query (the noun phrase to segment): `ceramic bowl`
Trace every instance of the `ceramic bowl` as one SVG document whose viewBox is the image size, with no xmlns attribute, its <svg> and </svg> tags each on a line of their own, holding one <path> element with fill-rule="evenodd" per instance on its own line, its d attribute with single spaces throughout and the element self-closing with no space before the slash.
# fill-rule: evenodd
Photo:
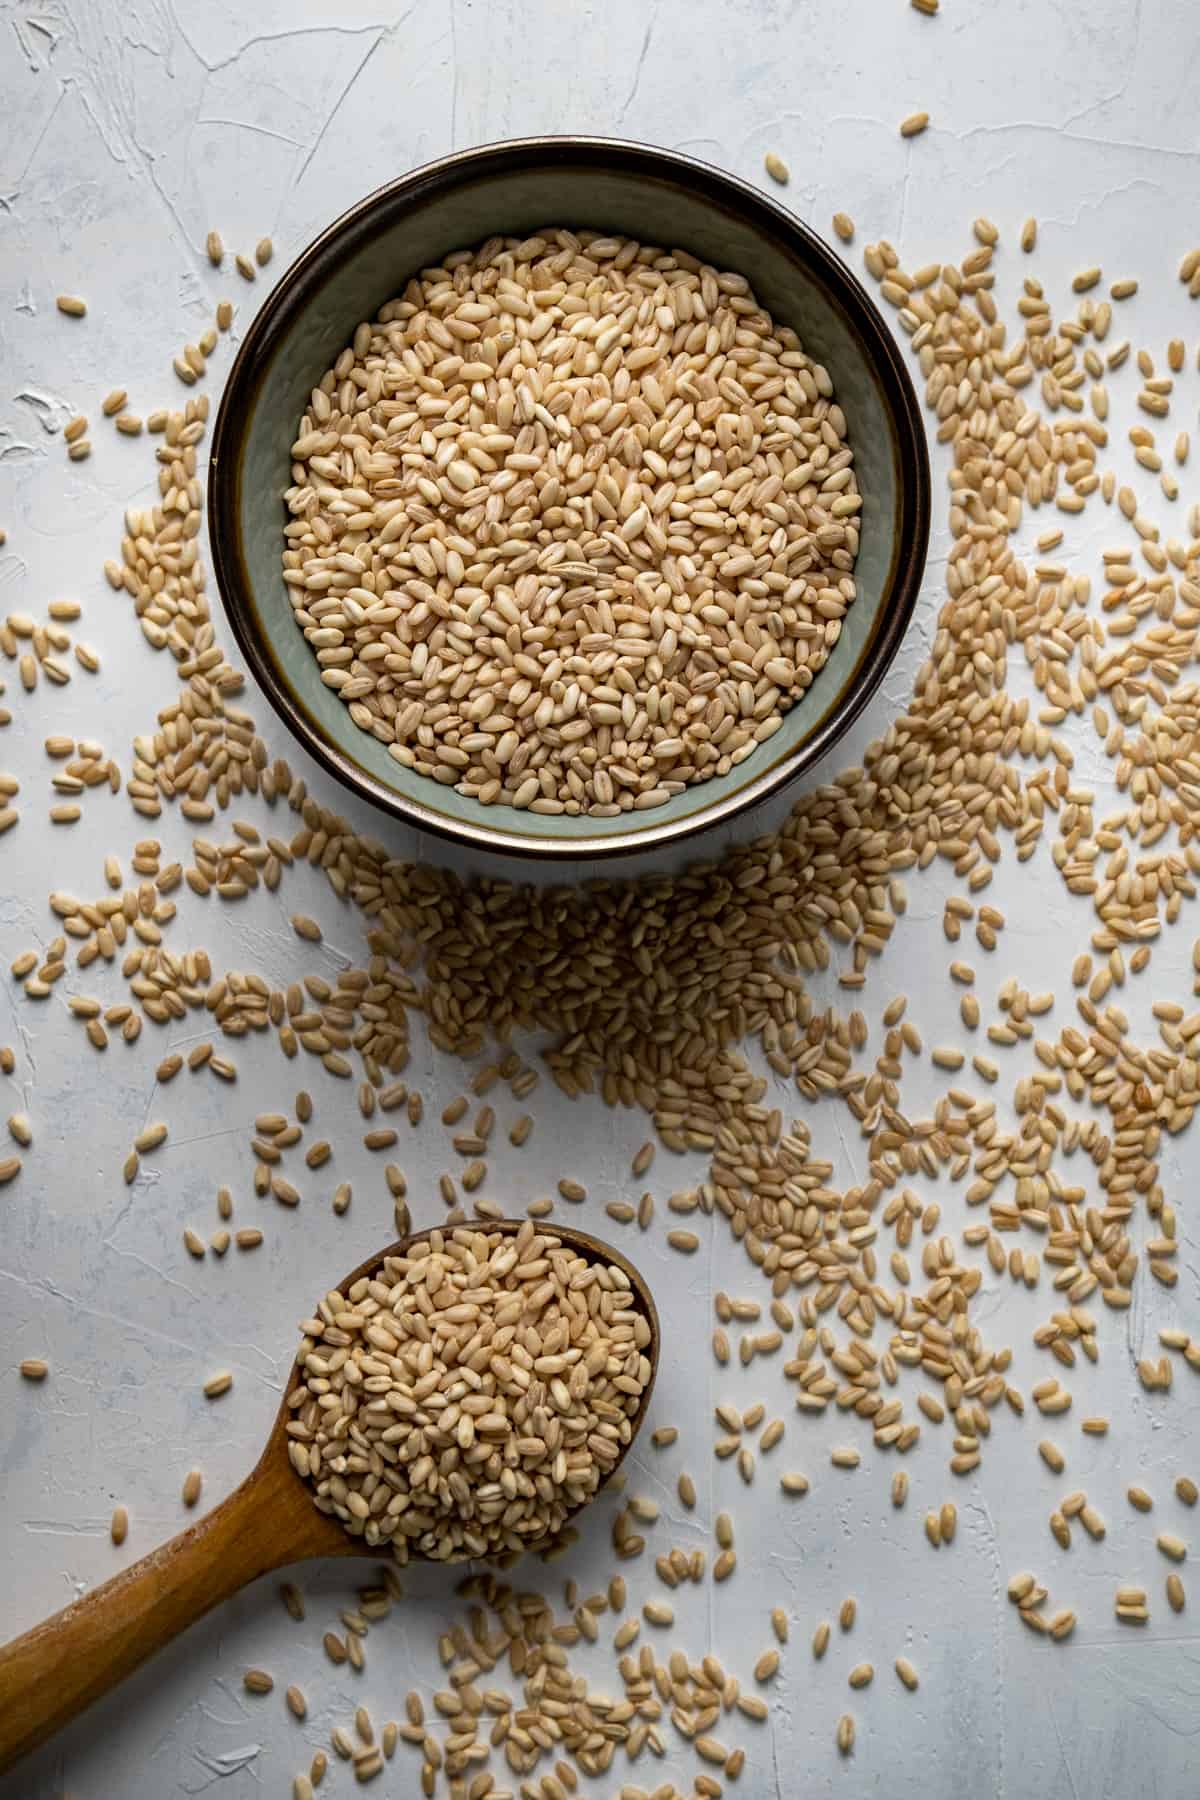
<svg viewBox="0 0 1200 1800">
<path fill-rule="evenodd" d="M 893 337 L 856 278 L 827 246 L 787 211 L 735 177 L 676 153 L 615 140 L 559 137 L 518 140 L 467 151 L 425 166 L 360 201 L 325 230 L 284 273 L 244 336 L 219 407 L 210 462 L 209 493 L 214 568 L 228 614 L 248 667 L 293 735 L 341 782 L 396 817 L 483 851 L 579 862 L 652 849 L 733 819 L 812 768 L 856 718 L 878 686 L 902 638 L 919 590 L 929 531 L 930 483 L 924 432 L 912 387 Z M 409 276 L 454 248 L 554 224 L 632 235 L 743 273 L 771 315 L 795 329 L 806 351 L 828 368 L 847 423 L 863 502 L 855 600 L 833 652 L 779 731 L 730 773 L 689 787 L 658 809 L 607 818 L 549 816 L 479 803 L 397 764 L 320 680 L 317 660 L 293 620 L 280 564 L 292 441 L 309 395 L 358 326 L 401 290 Z"/>
</svg>

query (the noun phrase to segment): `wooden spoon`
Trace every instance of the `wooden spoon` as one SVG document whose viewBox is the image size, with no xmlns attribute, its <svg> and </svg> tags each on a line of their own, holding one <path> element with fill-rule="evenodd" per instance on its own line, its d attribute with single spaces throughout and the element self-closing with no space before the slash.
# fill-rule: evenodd
<svg viewBox="0 0 1200 1800">
<path fill-rule="evenodd" d="M 0 1650 L 0 1772 L 4 1771 L 134 1671 L 148 1657 L 220 1603 L 266 1572 L 309 1558 L 365 1556 L 379 1560 L 388 1553 L 346 1532 L 339 1521 L 317 1510 L 310 1490 L 295 1472 L 287 1454 L 286 1425 L 289 1417 L 286 1392 L 261 1458 L 248 1478 L 204 1519 Z M 650 1326 L 650 1378 L 633 1419 L 632 1442 L 644 1418 L 654 1384 L 660 1352 L 660 1328 L 652 1295 L 638 1271 L 612 1247 L 578 1229 L 536 1226 L 588 1260 L 614 1263 L 628 1275 L 637 1305 Z M 400 1255 L 432 1234 L 424 1230 L 400 1241 L 367 1260 L 339 1285 L 344 1293 L 361 1277 L 372 1275 L 386 1257 Z M 480 1221 L 478 1229 L 515 1235 L 525 1221 Z M 609 1473 L 610 1479 L 630 1447 L 626 1445 Z"/>
</svg>

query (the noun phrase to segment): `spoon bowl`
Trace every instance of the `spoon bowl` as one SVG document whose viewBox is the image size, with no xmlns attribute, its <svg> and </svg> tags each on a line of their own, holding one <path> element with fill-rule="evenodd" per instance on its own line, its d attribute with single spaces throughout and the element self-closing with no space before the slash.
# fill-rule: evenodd
<svg viewBox="0 0 1200 1800">
<path fill-rule="evenodd" d="M 261 1575 L 289 1564 L 314 1558 L 355 1556 L 386 1560 L 387 1549 L 369 1545 L 315 1505 L 312 1492 L 289 1462 L 287 1427 L 291 1414 L 286 1390 L 266 1444 L 255 1468 L 236 1490 L 200 1521 L 0 1650 L 0 1774 L 44 1741 L 192 1623 Z M 636 1305 L 648 1323 L 650 1376 L 631 1421 L 631 1434 L 605 1479 L 610 1482 L 637 1435 L 649 1406 L 660 1355 L 660 1326 L 651 1292 L 636 1267 L 610 1245 L 580 1230 L 538 1223 L 538 1236 L 553 1237 L 586 1261 L 612 1263 L 627 1275 Z M 403 1256 L 432 1236 L 432 1229 L 409 1235 L 370 1257 L 337 1285 L 347 1295 L 355 1282 L 374 1274 L 387 1257 Z M 527 1220 L 481 1221 L 466 1228 L 515 1236 Z"/>
</svg>

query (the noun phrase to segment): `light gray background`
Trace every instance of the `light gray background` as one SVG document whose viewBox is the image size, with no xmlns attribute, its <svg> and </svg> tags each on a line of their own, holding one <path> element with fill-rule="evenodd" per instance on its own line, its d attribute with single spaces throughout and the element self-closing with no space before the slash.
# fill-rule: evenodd
<svg viewBox="0 0 1200 1800">
<path fill-rule="evenodd" d="M 210 271 L 201 246 L 210 225 L 234 248 L 274 235 L 277 271 L 332 216 L 369 189 L 443 151 L 505 136 L 562 129 L 628 135 L 685 149 L 759 182 L 768 148 L 791 164 L 789 203 L 821 232 L 844 206 L 866 239 L 890 236 L 909 265 L 966 251 L 975 212 L 1001 225 L 1000 296 L 1010 318 L 1021 271 L 1014 238 L 1028 212 L 1042 220 L 1037 271 L 1061 305 L 1074 269 L 1095 260 L 1144 284 L 1119 326 L 1160 357 L 1171 334 L 1195 340 L 1197 315 L 1174 276 L 1196 226 L 1195 16 L 1176 0 L 946 2 L 932 22 L 901 1 L 611 4 L 261 0 L 252 10 L 214 0 L 0 0 L 0 526 L 0 609 L 41 611 L 53 595 L 78 595 L 104 672 L 25 697 L 10 679 L 0 765 L 21 777 L 21 826 L 2 841 L 0 959 L 53 936 L 47 891 L 102 892 L 101 856 L 142 836 L 123 798 L 88 794 L 82 825 L 50 833 L 47 731 L 98 736 L 121 762 L 174 686 L 99 571 L 119 545 L 122 510 L 152 494 L 150 445 L 116 439 L 97 416 L 100 395 L 119 382 L 141 413 L 182 398 L 169 361 L 227 292 L 244 320 L 269 286 Z M 947 1433 L 930 1430 L 912 1457 L 909 1509 L 894 1515 L 886 1497 L 893 1465 L 839 1415 L 805 1423 L 771 1364 L 720 1376 L 706 1354 L 714 1287 L 761 1296 L 762 1285 L 721 1226 L 692 1264 L 671 1256 L 659 1230 L 626 1245 L 657 1289 L 667 1350 L 653 1413 L 682 1427 L 677 1448 L 634 1458 L 631 1483 L 664 1503 L 653 1546 L 705 1543 L 720 1505 L 736 1513 L 740 1560 L 733 1582 L 677 1594 L 678 1641 L 749 1674 L 778 1601 L 794 1621 L 767 1728 L 746 1727 L 742 1794 L 1081 1795 L 1195 1793 L 1200 1675 L 1192 1617 L 1167 1612 L 1153 1530 L 1190 1525 L 1168 1490 L 1181 1469 L 1200 1473 L 1194 1377 L 1181 1367 L 1170 1399 L 1144 1395 L 1132 1368 L 1164 1322 L 1195 1320 L 1198 1276 L 1191 1222 L 1198 1152 L 1188 1136 L 1166 1145 L 1163 1174 L 1185 1237 L 1173 1296 L 1144 1279 L 1128 1316 L 1101 1313 L 1101 1364 L 1072 1372 L 1075 1411 L 1052 1430 L 1071 1458 L 1060 1482 L 1036 1458 L 1037 1422 L 998 1414 L 979 1477 L 960 1483 L 946 1473 Z M 344 1086 L 243 1040 L 236 1089 L 196 1078 L 154 1091 L 164 1033 L 95 1057 L 66 1016 L 67 991 L 124 992 L 91 970 L 36 1008 L 0 984 L 0 1037 L 18 1051 L 0 1103 L 31 1112 L 38 1142 L 0 1204 L 0 1634 L 22 1630 L 179 1528 L 181 1477 L 197 1463 L 212 1502 L 247 1472 L 274 1414 L 297 1321 L 322 1287 L 390 1235 L 390 1205 Z M 2 1788 L 6 1796 L 120 1800 L 287 1795 L 291 1776 L 361 1698 L 379 1721 L 399 1713 L 405 1688 L 438 1685 L 433 1647 L 448 1583 L 435 1571 L 409 1581 L 411 1600 L 371 1635 L 362 1678 L 331 1669 L 319 1645 L 346 1592 L 343 1570 L 307 1572 L 308 1624 L 289 1622 L 267 1582 L 212 1618 Z M 359 955 L 359 923 L 307 873 L 234 909 L 184 899 L 170 940 L 278 981 Z M 630 1192 L 628 1161 L 645 1125 L 542 1090 L 528 1149 L 494 1156 L 487 1191 L 520 1205 L 569 1169 L 592 1190 L 581 1223 L 604 1230 L 603 1200 Z M 1056 1021 L 1071 1017 L 1064 970 L 1092 929 L 1086 901 L 1068 902 L 1043 852 L 1020 871 L 1009 855 L 989 896 L 1009 913 L 1001 955 L 971 947 L 986 1008 L 1005 973 L 1062 991 Z M 902 987 L 928 1043 L 954 1040 L 958 1017 L 938 918 L 950 882 L 942 868 L 911 882 L 911 909 L 866 993 L 870 1018 Z M 286 1105 L 304 1080 L 337 1163 L 307 1180 L 299 1217 L 254 1203 L 247 1127 L 256 1109 Z M 432 1123 L 401 1146 L 418 1221 L 432 1220 L 445 1139 L 435 1119 L 463 1072 L 418 1041 L 411 1072 Z M 711 1403 L 722 1396 L 784 1414 L 788 1435 L 749 1491 L 711 1455 Z M 938 480 L 934 547 L 919 617 L 868 721 L 829 769 L 843 767 L 904 701 L 943 596 L 945 488 Z M 988 1276 L 977 1310 L 1026 1389 L 1048 1369 L 1029 1337 L 1051 1302 Z M 1003 1598 L 1009 1574 L 1035 1567 L 1081 1623 L 1063 1648 L 1030 1639 Z M 269 1239 L 257 1256 L 190 1262 L 179 1240 L 185 1223 L 211 1232 L 220 1182 L 235 1188 L 240 1224 L 261 1218 Z M 1122 1001 L 1145 1042 L 1152 999 L 1192 994 L 1187 915 Z M 1057 1551 L 1045 1524 L 1054 1495 L 1084 1485 L 1110 1525 L 1106 1542 Z M 816 1141 L 846 1181 L 863 1169 L 844 1114 L 813 1111 Z M 1073 565 L 1093 571 L 1116 523 L 1099 509 L 1064 525 Z M 160 1116 L 173 1134 L 132 1191 L 119 1178 L 131 1135 Z M 605 1503 L 570 1566 L 586 1593 L 610 1570 Z M 1111 1592 L 1119 1580 L 1147 1585 L 1155 1618 L 1143 1634 L 1115 1627 Z M 860 1623 L 814 1667 L 807 1639 L 851 1592 Z M 921 1533 L 922 1513 L 951 1495 L 961 1509 L 958 1543 L 935 1555 Z M 93 459 L 68 465 L 60 426 L 77 409 L 92 414 Z M 1113 414 L 1114 466 L 1125 472 L 1134 378 L 1127 370 Z M 314 956 L 292 938 L 285 916 L 300 908 L 323 918 L 327 945 Z M 660 1153 L 651 1182 L 661 1198 L 702 1173 Z M 689 1780 L 695 1765 L 668 1728 L 671 1761 L 633 1778 Z M 811 1496 L 782 1505 L 773 1476 L 785 1466 L 809 1472 Z M 860 1722 L 853 1762 L 836 1758 L 833 1727 L 847 1707 Z M 224 1363 L 237 1371 L 233 1395 L 210 1408 L 199 1384 Z M 414 1793 L 417 1766 L 401 1754 L 375 1793 Z M 701 1488 L 696 1514 L 679 1518 L 673 1478 L 686 1465 Z M 276 1694 L 250 1701 L 239 1677 L 252 1662 L 276 1674 Z M 54 1374 L 41 1390 L 20 1383 L 16 1362 L 46 1354 Z M 864 1440 L 860 1471 L 831 1471 L 829 1447 Z M 849 1696 L 845 1671 L 865 1657 L 880 1671 L 869 1692 Z M 161 822 L 164 857 L 185 854 L 189 835 L 174 814 Z M 1132 1513 L 1122 1495 L 1138 1479 L 1157 1496 L 1151 1521 Z M 921 1670 L 920 1693 L 905 1695 L 890 1672 L 901 1651 Z M 1077 771 L 1103 801 L 1109 770 L 1086 748 Z M 116 1500 L 131 1508 L 129 1543 L 114 1551 L 107 1520 Z M 896 123 L 919 106 L 933 116 L 928 133 L 905 146 Z M 333 1218 L 327 1195 L 342 1177 L 356 1183 L 350 1216 Z M 1171 422 L 1196 423 L 1195 376 L 1188 371 Z M 911 1112 L 939 1091 L 928 1067 L 905 1087 Z M 82 326 L 54 313 L 61 290 L 88 296 Z M 283 1711 L 289 1680 L 310 1696 L 306 1726 Z M 634 1599 L 657 1590 L 648 1561 L 626 1569 Z M 1082 1439 L 1079 1418 L 1110 1413 L 1108 1440 Z M 1187 535 L 1179 506 L 1152 506 L 1168 534 Z M 964 1223 L 961 1198 L 942 1190 L 947 1230 Z M 254 709 L 273 747 L 284 748 L 265 704 Z M 613 1681 L 607 1652 L 589 1661 L 601 1686 Z M 440 853 L 392 833 L 405 853 Z M 350 1791 L 337 1763 L 325 1791 Z M 212 361 L 215 394 L 229 347 Z"/>
</svg>

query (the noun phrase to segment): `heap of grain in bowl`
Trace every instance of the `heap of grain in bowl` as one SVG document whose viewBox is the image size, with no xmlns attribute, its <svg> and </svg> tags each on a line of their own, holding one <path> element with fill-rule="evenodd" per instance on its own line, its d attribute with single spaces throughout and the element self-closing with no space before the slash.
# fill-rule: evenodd
<svg viewBox="0 0 1200 1800">
<path fill-rule="evenodd" d="M 283 567 L 294 616 L 319 661 L 322 679 L 399 763 L 481 802 L 545 812 L 605 816 L 661 805 L 689 784 L 724 774 L 774 734 L 824 664 L 853 598 L 860 500 L 843 416 L 827 373 L 757 301 L 744 276 L 628 239 L 550 229 L 523 241 L 495 238 L 422 271 L 355 336 L 312 394 L 293 445 Z"/>
<path fill-rule="evenodd" d="M 583 1257 L 527 1220 L 516 1234 L 465 1227 L 438 1232 L 383 1260 L 375 1275 L 328 1294 L 302 1328 L 298 1384 L 289 1396 L 288 1451 L 296 1472 L 312 1485 L 315 1504 L 373 1547 L 391 1545 L 402 1562 L 413 1554 L 437 1560 L 503 1555 L 554 1539 L 572 1512 L 593 1497 L 631 1440 L 650 1375 L 650 1327 L 623 1268 Z"/>
</svg>

